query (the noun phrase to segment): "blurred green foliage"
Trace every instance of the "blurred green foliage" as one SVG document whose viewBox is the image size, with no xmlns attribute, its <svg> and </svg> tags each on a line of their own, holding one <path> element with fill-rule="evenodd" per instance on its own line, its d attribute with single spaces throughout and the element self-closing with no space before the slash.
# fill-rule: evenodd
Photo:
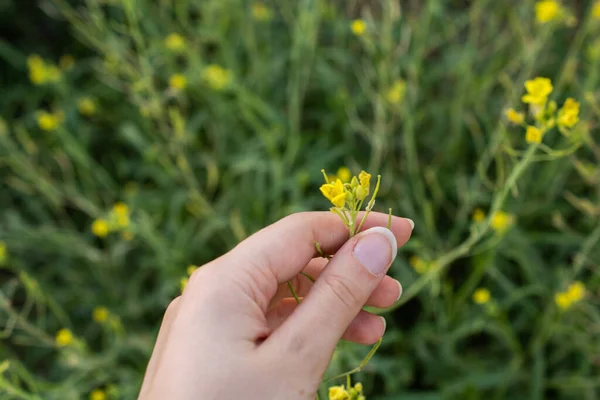
<svg viewBox="0 0 600 400">
<path fill-rule="evenodd" d="M 384 177 L 377 208 L 415 219 L 416 231 L 390 272 L 404 284 L 406 294 L 397 307 L 385 313 L 389 325 L 381 348 L 360 377 L 369 399 L 596 399 L 600 397 L 600 222 L 600 156 L 598 120 L 600 113 L 600 18 L 595 18 L 591 1 L 564 3 L 564 17 L 544 24 L 536 22 L 536 2 L 421 0 L 336 1 L 314 0 L 249 2 L 241 0 L 41 0 L 35 3 L 0 0 L 0 210 L 0 286 L 0 399 L 80 399 L 100 388 L 110 398 L 135 399 L 165 306 L 177 295 L 188 264 L 202 264 L 222 254 L 251 233 L 289 213 L 328 207 L 318 192 L 321 167 L 333 172 L 343 164 L 356 173 L 363 169 Z M 569 96 L 582 102 L 576 141 L 555 131 L 545 134 L 543 147 L 530 154 L 523 129 L 506 123 L 505 108 L 526 109 L 520 102 L 525 80 L 547 75 L 555 83 L 552 98 L 560 104 Z M 333 373 L 354 368 L 369 350 L 342 342 L 331 365 Z M 98 238 L 90 230 L 95 220 L 109 220 L 118 201 L 127 204 L 129 222 Z M 585 297 L 565 310 L 557 306 L 554 296 L 576 281 L 585 284 Z M 488 217 L 504 211 L 512 222 L 506 230 L 489 230 L 493 217 L 475 224 L 471 217 L 478 207 Z M 471 297 L 478 287 L 491 293 L 489 301 L 476 305 Z M 73 333 L 73 340 L 54 338 L 63 327 Z M 104 320 L 92 311 L 106 306 L 110 316 Z M 176 89 L 168 86 L 174 74 L 182 75 Z M 165 40 L 173 33 L 181 36 L 183 43 Z"/>
</svg>

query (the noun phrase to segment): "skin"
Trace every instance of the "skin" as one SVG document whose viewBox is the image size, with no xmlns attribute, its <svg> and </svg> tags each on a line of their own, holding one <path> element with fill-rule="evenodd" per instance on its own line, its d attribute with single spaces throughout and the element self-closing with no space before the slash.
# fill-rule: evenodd
<svg viewBox="0 0 600 400">
<path fill-rule="evenodd" d="M 411 221 L 393 216 L 390 232 L 380 228 L 387 225 L 388 215 L 371 212 L 360 234 L 348 240 L 348 230 L 335 214 L 324 212 L 310 212 L 291 215 L 249 237 L 228 253 L 198 269 L 192 276 L 183 294 L 172 301 L 166 311 L 140 393 L 139 399 L 314 399 L 336 345 L 342 339 L 364 344 L 374 344 L 385 332 L 385 319 L 362 310 L 364 305 L 384 308 L 390 306 L 399 299 L 402 289 L 399 282 L 386 275 L 397 251 L 389 246 L 399 247 L 406 243 L 412 232 Z M 374 235 L 385 238 L 389 250 L 376 257 L 386 265 L 381 273 L 373 274 L 357 256 L 358 242 L 370 235 L 371 239 L 362 241 L 372 243 Z M 318 257 L 313 244 L 316 240 L 326 254 L 336 254 L 330 262 Z M 287 286 L 289 279 L 303 301 L 297 306 Z M 317 279 L 315 284 L 298 273 L 305 271 Z"/>
</svg>

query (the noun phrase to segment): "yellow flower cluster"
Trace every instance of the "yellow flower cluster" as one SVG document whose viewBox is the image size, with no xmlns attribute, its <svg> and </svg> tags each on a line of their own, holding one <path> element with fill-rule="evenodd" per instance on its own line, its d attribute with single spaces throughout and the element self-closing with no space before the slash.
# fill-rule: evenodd
<svg viewBox="0 0 600 400">
<path fill-rule="evenodd" d="M 187 84 L 187 80 L 185 76 L 181 74 L 173 74 L 169 79 L 169 87 L 175 90 L 182 90 L 186 88 Z"/>
<path fill-rule="evenodd" d="M 409 259 L 409 263 L 414 270 L 419 274 L 423 274 L 431 270 L 435 270 L 437 266 L 436 263 L 426 261 L 420 257 L 416 255 L 414 255 Z"/>
<path fill-rule="evenodd" d="M 107 237 L 110 232 L 115 231 L 121 232 L 122 238 L 126 240 L 130 240 L 133 238 L 133 234 L 128 230 L 130 223 L 130 212 L 129 207 L 125 204 L 121 202 L 115 204 L 108 216 L 108 219 L 96 219 L 92 224 L 91 229 L 94 235 L 101 238 Z"/>
<path fill-rule="evenodd" d="M 504 232 L 513 225 L 515 221 L 515 217 L 512 215 L 503 211 L 498 211 L 492 215 L 490 225 L 495 232 L 502 233 Z M 486 217 L 485 212 L 481 209 L 477 208 L 473 213 L 472 218 L 475 223 L 480 223 L 484 221 Z"/>
<path fill-rule="evenodd" d="M 321 193 L 337 208 L 343 208 L 347 202 L 350 210 L 354 210 L 356 207 L 357 201 L 362 202 L 369 195 L 370 189 L 370 183 L 371 175 L 362 170 L 358 177 L 353 177 L 350 183 L 343 183 L 341 179 L 337 178 L 335 182 L 323 184 L 320 188 Z M 329 178 L 325 174 L 326 183 Z"/>
<path fill-rule="evenodd" d="M 351 22 L 350 27 L 354 35 L 358 36 L 362 36 L 366 31 L 367 26 L 365 21 L 361 19 L 356 19 Z"/>
<path fill-rule="evenodd" d="M 396 80 L 385 96 L 389 104 L 395 105 L 399 104 L 403 101 L 406 91 L 406 85 L 405 81 L 401 80 Z"/>
<path fill-rule="evenodd" d="M 68 346 L 73 343 L 74 339 L 73 333 L 68 329 L 67 328 L 63 328 L 57 332 L 55 339 L 55 342 L 58 347 L 64 347 Z"/>
<path fill-rule="evenodd" d="M 344 183 L 349 183 L 352 177 L 352 174 L 349 168 L 342 166 L 337 171 L 335 175 L 327 175 L 328 182 L 331 183 L 335 183 L 337 179 L 341 180 L 343 184 Z"/>
<path fill-rule="evenodd" d="M 366 398 L 363 394 L 363 386 L 361 383 L 357 383 L 353 386 L 348 389 L 343 385 L 335 386 L 330 387 L 328 391 L 328 396 L 329 400 L 365 400 Z"/>
<path fill-rule="evenodd" d="M 204 68 L 202 72 L 202 79 L 210 88 L 214 90 L 219 91 L 223 90 L 228 87 L 232 80 L 230 71 L 227 70 L 220 66 L 215 64 L 211 64 Z"/>
<path fill-rule="evenodd" d="M 473 297 L 473 301 L 477 304 L 483 305 L 484 304 L 488 303 L 491 297 L 490 291 L 488 289 L 484 288 L 479 288 L 474 292 Z"/>
<path fill-rule="evenodd" d="M 90 393 L 89 400 L 105 400 L 107 399 L 107 395 L 106 394 L 103 390 L 99 389 L 96 389 Z"/>
<path fill-rule="evenodd" d="M 569 308 L 580 301 L 585 297 L 585 285 L 581 282 L 577 281 L 568 286 L 566 291 L 559 292 L 555 294 L 555 302 L 561 310 L 565 310 Z"/>
<path fill-rule="evenodd" d="M 60 69 L 56 66 L 43 60 L 39 55 L 32 55 L 28 57 L 27 62 L 29 73 L 29 77 L 31 82 L 36 85 L 42 85 L 50 83 L 55 83 L 59 81 L 61 77 Z"/>
<path fill-rule="evenodd" d="M 199 267 L 195 265 L 189 265 L 186 270 L 188 276 L 186 277 L 181 278 L 180 283 L 180 288 L 181 292 L 183 292 L 187 286 L 189 282 L 189 278 Z"/>
<path fill-rule="evenodd" d="M 174 52 L 179 52 L 183 51 L 186 47 L 187 43 L 184 37 L 177 33 L 172 33 L 166 37 L 164 41 L 164 44 L 166 48 Z"/>
<path fill-rule="evenodd" d="M 87 117 L 89 117 L 95 114 L 97 110 L 97 104 L 95 99 L 91 97 L 83 97 L 78 100 L 77 104 L 79 112 L 83 115 Z"/>
<path fill-rule="evenodd" d="M 110 312 L 109 311 L 106 307 L 102 306 L 98 306 L 93 309 L 92 313 L 92 317 L 94 321 L 100 324 L 104 323 L 108 320 L 110 316 Z"/>
<path fill-rule="evenodd" d="M 555 0 L 544 0 L 542 1 L 538 1 L 535 6 L 536 19 L 538 23 L 543 24 L 560 19 L 564 16 L 564 10 L 562 6 Z"/>
<path fill-rule="evenodd" d="M 5 242 L 0 240 L 0 266 L 4 264 L 6 260 L 7 256 L 7 250 Z"/>
<path fill-rule="evenodd" d="M 63 111 L 58 111 L 51 113 L 44 111 L 39 111 L 36 116 L 37 123 L 40 129 L 49 132 L 54 131 L 63 124 L 65 117 Z"/>
<path fill-rule="evenodd" d="M 504 112 L 508 121 L 517 125 L 522 125 L 526 127 L 525 138 L 526 142 L 530 144 L 537 144 L 541 143 L 546 132 L 557 125 L 563 134 L 568 135 L 568 130 L 574 127 L 579 121 L 580 103 L 571 98 L 567 98 L 561 109 L 557 111 L 557 105 L 555 101 L 548 101 L 549 96 L 553 90 L 553 86 L 550 79 L 542 77 L 536 77 L 535 79 L 526 81 L 525 84 L 526 93 L 522 97 L 522 102 L 530 105 L 531 112 L 536 122 L 535 125 L 525 125 L 525 114 L 510 108 Z"/>
<path fill-rule="evenodd" d="M 264 3 L 260 3 L 259 2 L 252 4 L 252 5 L 251 9 L 253 18 L 258 21 L 265 22 L 271 20 L 272 16 L 272 12 L 269 7 L 267 7 Z"/>
</svg>

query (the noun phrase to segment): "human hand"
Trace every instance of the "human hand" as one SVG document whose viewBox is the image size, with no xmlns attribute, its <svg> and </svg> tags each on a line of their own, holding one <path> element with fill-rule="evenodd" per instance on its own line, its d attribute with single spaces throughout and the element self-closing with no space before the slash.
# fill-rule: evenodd
<svg viewBox="0 0 600 400">
<path fill-rule="evenodd" d="M 400 297 L 402 289 L 399 282 L 386 275 L 399 247 L 408 240 L 412 232 L 412 221 L 397 217 L 392 218 L 390 230 L 386 229 L 387 215 L 373 212 L 368 216 L 361 233 L 348 240 L 348 229 L 335 214 L 324 212 L 311 212 L 291 215 L 249 237 L 228 253 L 198 269 L 192 276 L 183 294 L 172 301 L 166 311 L 141 390 L 140 399 L 314 399 L 336 345 L 341 338 L 363 344 L 374 344 L 385 332 L 385 319 L 362 310 L 364 304 L 382 308 L 390 306 Z M 315 242 L 319 243 L 325 254 L 336 254 L 329 263 L 315 253 Z M 286 282 L 291 281 L 297 294 L 305 299 L 298 305 L 292 297 Z M 306 277 L 299 275 L 302 270 L 317 279 L 314 284 Z"/>
</svg>

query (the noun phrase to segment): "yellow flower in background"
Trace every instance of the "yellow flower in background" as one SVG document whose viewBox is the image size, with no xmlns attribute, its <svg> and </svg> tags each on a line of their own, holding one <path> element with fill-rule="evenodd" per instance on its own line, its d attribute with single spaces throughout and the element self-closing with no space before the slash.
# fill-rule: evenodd
<svg viewBox="0 0 600 400">
<path fill-rule="evenodd" d="M 69 329 L 63 328 L 63 329 L 59 330 L 55 338 L 56 345 L 60 347 L 65 347 L 69 345 L 73 342 L 74 338 L 72 333 Z"/>
<path fill-rule="evenodd" d="M 513 224 L 515 218 L 511 215 L 503 211 L 498 211 L 492 216 L 491 223 L 491 227 L 497 232 L 503 232 Z"/>
<path fill-rule="evenodd" d="M 489 290 L 484 288 L 479 288 L 474 292 L 473 297 L 473 301 L 478 304 L 484 304 L 490 301 L 491 295 Z"/>
<path fill-rule="evenodd" d="M 579 281 L 576 281 L 568 287 L 568 291 L 567 292 L 572 303 L 578 302 L 584 298 L 585 294 L 585 287 L 583 283 Z"/>
<path fill-rule="evenodd" d="M 187 84 L 187 80 L 184 75 L 180 74 L 173 74 L 169 79 L 169 86 L 174 89 L 178 90 L 182 90 L 186 88 Z"/>
<path fill-rule="evenodd" d="M 363 387 L 362 383 L 359 382 L 354 385 L 354 388 L 358 393 L 362 393 L 363 389 Z"/>
<path fill-rule="evenodd" d="M 122 202 L 117 202 L 113 207 L 113 211 L 116 215 L 120 216 L 129 214 L 129 208 L 126 204 Z"/>
<path fill-rule="evenodd" d="M 109 225 L 107 221 L 102 219 L 96 219 L 92 224 L 92 225 L 91 229 L 94 235 L 98 237 L 103 238 L 107 236 L 110 230 L 109 229 Z"/>
<path fill-rule="evenodd" d="M 514 124 L 518 125 L 523 123 L 525 119 L 525 117 L 524 113 L 520 112 L 518 112 L 512 108 L 510 108 L 505 111 L 505 115 L 508 121 L 509 121 Z"/>
<path fill-rule="evenodd" d="M 118 202 L 113 206 L 112 211 L 113 217 L 112 215 L 111 221 L 115 221 L 119 228 L 127 228 L 130 224 L 130 213 L 129 208 L 126 204 L 122 202 Z"/>
<path fill-rule="evenodd" d="M 337 179 L 339 179 L 344 183 L 349 183 L 352 177 L 352 174 L 349 168 L 343 166 L 338 169 L 336 175 Z"/>
<path fill-rule="evenodd" d="M 400 104 L 403 100 L 405 95 L 406 89 L 406 85 L 405 81 L 401 80 L 396 80 L 393 85 L 388 91 L 386 95 L 386 98 L 389 103 L 395 105 Z"/>
<path fill-rule="evenodd" d="M 195 265 L 189 265 L 187 268 L 187 273 L 190 277 L 199 267 Z"/>
<path fill-rule="evenodd" d="M 414 255 L 409 259 L 409 263 L 417 273 L 422 274 L 426 273 L 428 269 L 428 264 L 421 258 L 418 256 Z"/>
<path fill-rule="evenodd" d="M 366 24 L 364 20 L 360 19 L 355 19 L 357 20 L 352 21 L 350 27 L 352 32 L 357 36 L 361 36 L 365 33 L 366 29 Z"/>
<path fill-rule="evenodd" d="M 90 393 L 89 400 L 106 400 L 107 397 L 105 392 L 104 391 L 100 389 L 96 389 Z"/>
<path fill-rule="evenodd" d="M 592 17 L 595 19 L 600 20 L 600 1 L 597 0 L 593 5 L 592 8 Z"/>
<path fill-rule="evenodd" d="M 3 265 L 6 260 L 7 256 L 7 249 L 6 245 L 4 241 L 0 241 L 0 265 Z"/>
<path fill-rule="evenodd" d="M 550 22 L 560 17 L 562 13 L 562 7 L 557 1 L 553 0 L 546 0 L 542 1 L 538 1 L 535 6 L 536 18 L 537 22 L 542 24 Z"/>
<path fill-rule="evenodd" d="M 576 125 L 579 121 L 579 115 L 580 103 L 576 101 L 572 98 L 567 98 L 563 106 L 558 113 L 558 125 L 564 127 L 568 127 L 570 128 Z"/>
<path fill-rule="evenodd" d="M 534 126 L 528 126 L 526 132 L 526 142 L 532 144 L 538 144 L 542 142 L 543 132 L 538 128 Z"/>
<path fill-rule="evenodd" d="M 558 307 L 563 310 L 565 310 L 570 307 L 571 303 L 568 293 L 564 292 L 559 292 L 555 294 L 555 302 Z"/>
<path fill-rule="evenodd" d="M 345 203 L 346 196 L 346 192 L 343 184 L 341 180 L 337 179 L 335 183 L 323 184 L 320 188 L 321 193 L 330 201 L 331 201 L 334 206 L 339 207 L 343 207 Z"/>
<path fill-rule="evenodd" d="M 95 100 L 91 97 L 83 97 L 78 100 L 78 109 L 81 114 L 85 116 L 91 116 L 95 114 L 97 110 L 97 105 Z"/>
<path fill-rule="evenodd" d="M 202 72 L 202 78 L 208 85 L 211 89 L 219 91 L 225 89 L 229 85 L 231 81 L 231 73 L 227 70 L 220 66 L 215 64 L 211 64 L 204 68 Z"/>
<path fill-rule="evenodd" d="M 98 306 L 93 309 L 92 316 L 94 321 L 98 323 L 103 323 L 107 321 L 109 317 L 109 311 L 106 307 L 102 306 Z"/>
<path fill-rule="evenodd" d="M 60 111 L 54 113 L 50 113 L 46 111 L 39 111 L 36 118 L 39 127 L 43 130 L 49 132 L 56 130 L 64 121 L 64 112 Z"/>
<path fill-rule="evenodd" d="M 185 289 L 189 282 L 189 278 L 188 277 L 184 277 L 180 279 L 180 289 L 182 293 Z"/>
<path fill-rule="evenodd" d="M 170 50 L 173 51 L 178 52 L 184 50 L 186 46 L 186 41 L 184 37 L 177 33 L 171 33 L 171 34 L 167 36 L 164 42 L 165 47 Z"/>
<path fill-rule="evenodd" d="M 73 67 L 75 60 L 73 56 L 68 54 L 61 56 L 59 60 L 59 65 L 62 70 L 67 70 Z"/>
<path fill-rule="evenodd" d="M 258 3 L 253 3 L 251 8 L 253 17 L 257 20 L 263 22 L 269 21 L 272 17 L 272 11 L 263 3 L 256 2 Z"/>
<path fill-rule="evenodd" d="M 553 89 L 552 83 L 550 79 L 542 77 L 536 77 L 535 79 L 526 81 L 524 85 L 527 92 L 522 98 L 522 102 L 537 105 L 544 105 L 546 102 L 549 95 Z"/>
<path fill-rule="evenodd" d="M 39 55 L 35 55 L 28 56 L 27 63 L 29 71 L 29 77 L 32 83 L 36 85 L 42 85 L 48 83 L 53 83 L 59 81 L 61 77 L 61 73 L 59 69 L 55 66 L 51 64 L 46 63 Z"/>
<path fill-rule="evenodd" d="M 485 213 L 482 209 L 478 208 L 473 212 L 473 216 L 472 217 L 473 221 L 477 223 L 481 222 L 485 220 Z"/>
<path fill-rule="evenodd" d="M 341 386 L 333 386 L 329 388 L 328 393 L 329 400 L 348 400 L 351 398 L 350 397 L 348 393 L 345 389 L 344 385 L 339 385 Z"/>
</svg>

